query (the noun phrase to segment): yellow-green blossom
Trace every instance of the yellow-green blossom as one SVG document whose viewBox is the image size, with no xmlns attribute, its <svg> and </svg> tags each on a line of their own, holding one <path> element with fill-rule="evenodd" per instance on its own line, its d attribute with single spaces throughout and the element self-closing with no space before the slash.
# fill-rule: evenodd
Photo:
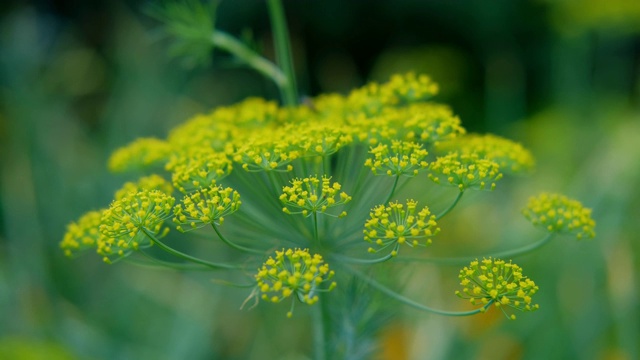
<svg viewBox="0 0 640 360">
<path fill-rule="evenodd" d="M 67 225 L 67 230 L 60 245 L 66 256 L 72 256 L 80 252 L 90 249 L 94 249 L 97 247 L 98 239 L 102 236 L 99 231 L 99 227 L 101 223 L 103 209 L 98 211 L 91 211 L 81 216 L 78 220 Z"/>
<path fill-rule="evenodd" d="M 287 186 L 283 187 L 283 193 L 280 197 L 281 202 L 286 206 L 282 210 L 288 214 L 302 214 L 306 216 L 314 212 L 325 213 L 329 208 L 348 203 L 352 198 L 344 192 L 340 192 L 341 186 L 338 182 L 330 183 L 330 177 L 322 176 L 321 180 L 316 176 L 312 176 L 301 179 L 294 179 L 290 182 L 291 186 Z M 345 216 L 347 212 L 342 212 L 339 216 Z M 292 209 L 301 211 L 296 211 L 292 212 Z"/>
<path fill-rule="evenodd" d="M 173 166 L 172 181 L 174 186 L 182 193 L 187 193 L 216 184 L 216 182 L 222 179 L 230 174 L 232 170 L 232 162 L 224 153 L 220 153 L 204 149 L 197 149 L 182 155 L 177 160 L 173 160 L 171 165 Z"/>
<path fill-rule="evenodd" d="M 173 220 L 177 225 L 178 230 L 184 232 L 217 222 L 221 225 L 224 221 L 224 216 L 229 215 L 238 210 L 241 204 L 239 193 L 231 188 L 224 188 L 221 186 L 210 186 L 187 195 L 183 198 L 182 203 L 175 206 L 174 211 L 175 216 Z"/>
<path fill-rule="evenodd" d="M 278 303 L 289 297 L 294 296 L 301 302 L 312 305 L 319 301 L 318 293 L 333 290 L 336 286 L 335 282 L 328 282 L 335 274 L 324 261 L 320 254 L 310 254 L 307 249 L 285 249 L 281 251 L 276 251 L 275 258 L 271 257 L 264 263 L 255 276 L 257 287 L 263 300 L 271 302 Z M 292 317 L 292 311 L 288 311 L 287 317 Z"/>
<path fill-rule="evenodd" d="M 162 177 L 154 174 L 140 178 L 137 182 L 126 182 L 120 189 L 116 191 L 114 199 L 118 201 L 130 193 L 136 193 L 142 190 L 159 190 L 165 193 L 170 194 L 173 192 L 173 188 L 170 182 L 169 182 Z"/>
<path fill-rule="evenodd" d="M 430 210 L 425 206 L 416 213 L 418 202 L 413 200 L 407 200 L 406 206 L 398 202 L 393 202 L 386 205 L 378 205 L 371 210 L 369 219 L 365 222 L 364 237 L 365 240 L 376 245 L 379 249 L 369 248 L 369 252 L 378 252 L 391 246 L 394 246 L 391 252 L 392 256 L 396 256 L 400 245 L 405 244 L 411 247 L 418 246 L 425 246 L 431 244 L 431 237 L 438 233 L 440 230 L 437 226 L 435 215 L 431 215 Z"/>
<path fill-rule="evenodd" d="M 501 179 L 503 175 L 500 171 L 499 166 L 496 162 L 486 159 L 481 158 L 476 154 L 462 154 L 457 152 L 453 152 L 445 156 L 439 157 L 430 165 L 428 177 L 438 184 L 445 183 L 456 186 L 462 191 L 467 189 L 492 190 L 496 187 L 495 182 Z"/>
<path fill-rule="evenodd" d="M 532 303 L 532 297 L 538 290 L 538 286 L 531 280 L 522 274 L 522 269 L 515 264 L 498 259 L 486 258 L 481 261 L 476 260 L 471 262 L 469 266 L 462 269 L 459 274 L 460 284 L 463 288 L 462 292 L 456 290 L 456 295 L 465 299 L 469 299 L 472 304 L 476 305 L 480 304 L 485 305 L 491 302 L 502 310 L 508 318 L 513 319 L 517 318 L 514 314 L 508 315 L 503 307 L 507 306 L 520 311 L 533 311 L 538 309 L 539 305 Z"/>
<path fill-rule="evenodd" d="M 439 104 L 429 103 L 417 103 L 409 106 L 404 111 L 400 111 L 395 114 L 398 119 L 395 126 L 402 131 L 403 136 L 406 140 L 432 144 L 437 144 L 441 142 L 457 138 L 461 135 L 465 134 L 466 130 L 462 126 L 459 117 L 453 114 L 452 110 L 448 106 Z"/>
<path fill-rule="evenodd" d="M 591 216 L 591 209 L 585 208 L 579 201 L 570 199 L 568 197 L 558 194 L 543 193 L 536 197 L 531 197 L 527 206 L 523 211 L 524 216 L 536 226 L 540 226 L 551 232 L 574 234 L 579 239 L 595 237 L 595 222 Z"/>
<path fill-rule="evenodd" d="M 106 262 L 110 262 L 112 258 L 119 258 L 129 255 L 132 251 L 151 246 L 152 242 L 146 233 L 155 236 L 164 236 L 169 229 L 164 226 L 164 221 L 170 217 L 175 200 L 174 198 L 158 190 L 143 190 L 137 193 L 131 193 L 118 200 L 113 201 L 109 208 L 102 213 L 101 224 L 98 229 L 103 236 L 98 243 L 98 254 L 103 255 Z"/>
<path fill-rule="evenodd" d="M 108 168 L 114 172 L 122 172 L 144 168 L 154 165 L 163 164 L 167 159 L 170 153 L 171 149 L 170 145 L 166 142 L 155 138 L 141 138 L 136 140 L 124 147 L 117 149 L 108 160 Z"/>
<path fill-rule="evenodd" d="M 413 176 L 417 175 L 419 170 L 427 167 L 428 163 L 424 160 L 429 153 L 418 144 L 409 142 L 393 141 L 390 145 L 384 144 L 380 144 L 369 151 L 375 157 L 365 160 L 365 166 L 369 167 L 377 176 L 379 171 L 390 176 L 398 176 L 402 175 L 409 176 Z"/>
<path fill-rule="evenodd" d="M 500 167 L 501 172 L 514 173 L 531 172 L 536 164 L 532 154 L 520 144 L 504 138 L 491 134 L 480 135 L 478 134 L 469 134 L 469 135 L 438 144 L 437 148 L 441 151 L 456 151 L 467 154 L 475 154 L 480 158 L 491 160 L 497 163 Z"/>
</svg>

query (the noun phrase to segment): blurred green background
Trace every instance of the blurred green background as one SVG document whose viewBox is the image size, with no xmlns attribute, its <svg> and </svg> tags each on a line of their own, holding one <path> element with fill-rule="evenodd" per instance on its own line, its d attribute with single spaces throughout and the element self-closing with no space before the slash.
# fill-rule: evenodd
<svg viewBox="0 0 640 360">
<path fill-rule="evenodd" d="M 301 94 L 312 96 L 325 92 L 345 92 L 370 80 L 385 80 L 390 74 L 410 70 L 431 74 L 442 88 L 438 101 L 450 104 L 471 132 L 492 132 L 522 142 L 537 157 L 538 169 L 534 176 L 509 180 L 494 193 L 471 196 L 448 221 L 444 239 L 455 241 L 469 254 L 527 243 L 540 236 L 518 214 L 528 196 L 543 191 L 561 192 L 594 209 L 597 237 L 589 242 L 560 237 L 544 248 L 517 261 L 540 287 L 540 310 L 509 323 L 497 313 L 454 320 L 403 309 L 405 320 L 388 324 L 377 337 L 379 359 L 640 359 L 640 220 L 640 0 L 455 1 L 421 0 L 375 1 L 285 0 Z M 247 294 L 242 290 L 212 285 L 207 274 L 189 274 L 140 268 L 125 264 L 106 266 L 95 255 L 68 260 L 57 247 L 67 224 L 89 210 L 105 207 L 127 176 L 107 174 L 105 163 L 111 151 L 141 136 L 165 137 L 169 129 L 197 113 L 253 95 L 277 99 L 277 89 L 267 80 L 221 53 L 214 53 L 212 66 L 189 68 L 167 55 L 167 44 L 159 36 L 158 23 L 144 14 L 149 1 L 3 1 L 0 5 L 0 359 L 242 359 L 301 358 L 306 344 L 297 327 L 270 329 L 271 307 L 236 311 Z M 221 1 L 215 27 L 245 39 L 271 58 L 272 46 L 266 5 L 261 1 Z M 459 300 L 452 295 L 457 269 L 407 264 L 407 293 L 415 298 L 454 309 Z"/>
</svg>

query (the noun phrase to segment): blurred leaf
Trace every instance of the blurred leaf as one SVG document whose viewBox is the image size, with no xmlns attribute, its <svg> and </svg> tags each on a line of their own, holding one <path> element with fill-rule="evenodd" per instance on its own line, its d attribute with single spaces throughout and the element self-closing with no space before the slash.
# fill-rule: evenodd
<svg viewBox="0 0 640 360">
<path fill-rule="evenodd" d="M 211 37 L 215 29 L 215 16 L 217 5 L 216 1 L 205 3 L 198 0 L 185 0 L 183 1 L 165 1 L 161 4 L 152 5 L 147 11 L 149 15 L 163 23 L 163 32 L 173 40 L 168 52 L 172 57 L 181 58 L 186 66 L 191 68 L 210 64 L 213 47 Z"/>
</svg>

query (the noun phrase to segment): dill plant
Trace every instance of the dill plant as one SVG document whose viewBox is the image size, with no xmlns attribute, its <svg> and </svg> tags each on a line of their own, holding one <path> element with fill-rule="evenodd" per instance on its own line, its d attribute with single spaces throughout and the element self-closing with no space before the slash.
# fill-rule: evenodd
<svg viewBox="0 0 640 360">
<path fill-rule="evenodd" d="M 475 309 L 463 311 L 433 308 L 406 297 L 370 275 L 370 269 L 403 257 L 403 247 L 427 248 L 442 230 L 438 221 L 449 214 L 469 191 L 493 191 L 504 175 L 532 172 L 534 161 L 532 154 L 518 143 L 490 134 L 468 134 L 449 106 L 432 101 L 439 88 L 427 75 L 410 73 L 394 75 L 385 83 L 370 83 L 347 94 L 321 94 L 306 104 L 298 104 L 283 12 L 279 0 L 268 0 L 268 5 L 273 23 L 278 64 L 272 63 L 227 34 L 214 28 L 210 8 L 195 2 L 169 5 L 155 13 L 179 41 L 178 50 L 202 59 L 206 49 L 221 48 L 274 81 L 281 90 L 283 105 L 257 97 L 195 116 L 171 130 L 166 139 L 141 138 L 113 152 L 107 167 L 114 172 L 142 171 L 155 172 L 123 185 L 114 195 L 114 201 L 105 209 L 89 212 L 70 224 L 60 246 L 70 258 L 84 252 L 97 252 L 107 264 L 140 259 L 171 268 L 251 273 L 246 279 L 251 289 L 245 302 L 288 303 L 287 317 L 293 317 L 296 304 L 311 306 L 319 313 L 328 309 L 316 303 L 330 300 L 335 290 L 355 279 L 367 285 L 366 291 L 378 291 L 393 300 L 432 313 L 448 316 L 469 316 L 497 308 L 509 319 L 517 318 L 513 311 L 534 311 L 540 306 L 531 300 L 539 287 L 510 259 L 537 249 L 558 234 L 574 234 L 578 239 L 596 236 L 590 210 L 560 194 L 543 194 L 532 198 L 522 214 L 546 233 L 542 240 L 481 259 L 452 259 L 470 264 L 460 270 L 458 298 L 467 299 Z M 243 261 L 211 260 L 216 254 L 187 254 L 176 249 L 165 237 L 169 232 L 189 234 L 197 232 L 227 245 L 243 256 Z M 456 190 L 448 208 L 434 209 L 411 198 L 397 198 L 399 188 L 410 183 L 417 192 L 427 181 Z M 330 347 L 326 344 L 330 317 L 321 314 L 314 318 L 314 349 L 316 358 L 327 358 Z M 152 247 L 165 251 L 177 260 L 172 262 L 155 258 Z"/>
</svg>

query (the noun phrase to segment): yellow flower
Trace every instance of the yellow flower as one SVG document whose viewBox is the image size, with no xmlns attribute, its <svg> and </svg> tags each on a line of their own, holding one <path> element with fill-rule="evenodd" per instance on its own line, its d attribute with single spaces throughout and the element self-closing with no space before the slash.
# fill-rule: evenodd
<svg viewBox="0 0 640 360">
<path fill-rule="evenodd" d="M 369 252 L 378 252 L 393 245 L 391 256 L 396 256 L 400 245 L 405 244 L 411 247 L 420 246 L 426 246 L 431 244 L 431 237 L 439 232 L 435 218 L 426 206 L 416 213 L 418 202 L 413 200 L 407 200 L 406 206 L 398 202 L 393 202 L 386 205 L 381 205 L 374 207 L 371 211 L 369 219 L 365 222 L 364 237 L 365 240 L 376 245 L 379 249 L 369 248 Z"/>
<path fill-rule="evenodd" d="M 307 249 L 285 249 L 281 251 L 276 251 L 275 258 L 270 257 L 256 273 L 257 288 L 261 294 L 261 299 L 271 302 L 278 303 L 287 298 L 293 296 L 300 301 L 309 305 L 313 305 L 319 300 L 318 293 L 332 291 L 336 286 L 336 282 L 328 282 L 335 274 L 324 261 L 320 254 L 310 254 Z M 288 311 L 287 317 L 292 317 L 292 311 Z"/>
<path fill-rule="evenodd" d="M 495 182 L 502 178 L 502 174 L 499 169 L 499 165 L 495 162 L 490 160 L 481 158 L 476 154 L 462 154 L 457 152 L 453 152 L 445 156 L 439 157 L 429 167 L 430 172 L 428 175 L 430 179 L 439 184 L 446 182 L 457 187 L 462 191 L 467 189 L 490 190 L 495 189 Z"/>
<path fill-rule="evenodd" d="M 90 249 L 95 249 L 101 236 L 99 230 L 102 214 L 102 210 L 98 211 L 91 211 L 81 216 L 78 220 L 67 225 L 67 230 L 60 245 L 66 256 L 72 256 L 83 251 Z"/>
<path fill-rule="evenodd" d="M 531 197 L 527 206 L 523 211 L 524 216 L 536 226 L 540 226 L 551 232 L 574 234 L 579 239 L 595 237 L 595 222 L 591 216 L 591 209 L 585 208 L 579 201 L 570 199 L 568 197 L 558 194 L 543 193 L 536 197 Z"/>
<path fill-rule="evenodd" d="M 169 144 L 161 140 L 153 138 L 141 138 L 136 140 L 124 147 L 120 148 L 114 152 L 108 161 L 108 168 L 114 172 L 122 172 L 141 169 L 154 165 L 163 164 L 167 159 L 170 153 L 171 149 Z"/>
<path fill-rule="evenodd" d="M 294 179 L 290 182 L 291 186 L 287 186 L 283 187 L 283 193 L 280 197 L 281 202 L 286 206 L 282 210 L 288 214 L 302 214 L 306 216 L 316 213 L 325 213 L 329 208 L 348 203 L 352 198 L 344 192 L 340 192 L 341 186 L 338 182 L 330 183 L 330 177 L 323 176 L 320 181 L 316 176 L 312 176 L 301 179 Z M 345 211 L 339 216 L 346 216 Z M 298 210 L 292 213 L 291 209 Z"/>
<path fill-rule="evenodd" d="M 508 318 L 513 319 L 517 318 L 514 314 L 508 315 L 504 309 L 504 305 L 520 311 L 533 311 L 538 309 L 539 305 L 532 303 L 532 296 L 539 290 L 534 282 L 522 274 L 522 270 L 519 266 L 499 259 L 486 258 L 481 261 L 476 260 L 471 262 L 469 266 L 462 269 L 459 274 L 460 283 L 463 287 L 462 292 L 456 290 L 456 295 L 462 298 L 469 299 L 472 304 L 476 305 L 480 304 L 485 305 L 491 302 L 497 307 L 499 307 Z"/>
<path fill-rule="evenodd" d="M 100 232 L 103 236 L 98 241 L 98 252 L 106 262 L 111 262 L 113 258 L 121 258 L 129 255 L 132 251 L 151 246 L 152 242 L 146 233 L 156 236 L 164 236 L 169 229 L 164 226 L 164 222 L 170 215 L 175 199 L 157 190 L 143 190 L 137 193 L 131 193 L 118 200 L 113 201 L 109 208 L 102 213 L 101 223 L 99 227 Z"/>
<path fill-rule="evenodd" d="M 178 230 L 184 232 L 217 222 L 221 224 L 224 222 L 224 217 L 233 213 L 238 210 L 241 204 L 239 193 L 231 188 L 224 188 L 221 186 L 211 186 L 197 191 L 184 197 L 181 204 L 176 205 L 174 209 L 175 216 L 173 220 L 177 225 Z"/>
</svg>

